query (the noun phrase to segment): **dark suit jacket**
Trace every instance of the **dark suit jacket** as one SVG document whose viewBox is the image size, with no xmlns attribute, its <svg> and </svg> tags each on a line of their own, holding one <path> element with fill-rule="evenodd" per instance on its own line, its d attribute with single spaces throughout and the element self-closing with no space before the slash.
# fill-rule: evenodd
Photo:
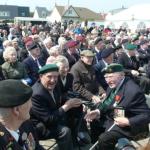
<svg viewBox="0 0 150 150">
<path fill-rule="evenodd" d="M 32 105 L 31 112 L 30 110 L 31 119 L 37 127 L 39 123 L 43 123 L 46 127 L 46 128 L 51 129 L 57 126 L 63 117 L 65 113 L 63 109 L 61 107 L 61 100 L 60 91 L 58 87 L 55 88 L 54 91 L 55 103 L 51 95 L 43 86 L 40 82 L 41 81 L 37 81 L 33 86 Z"/>
<path fill-rule="evenodd" d="M 97 64 L 96 63 L 94 67 L 97 81 L 101 84 L 99 85 L 102 85 L 103 89 L 106 90 L 107 90 L 108 84 L 107 85 L 106 81 L 104 77 L 104 73 L 103 75 L 102 71 L 106 66 L 103 60 L 100 60 Z"/>
<path fill-rule="evenodd" d="M 59 75 L 58 80 L 58 82 L 60 89 L 62 93 L 62 94 L 66 94 L 68 91 L 72 91 L 73 89 L 72 90 L 73 86 L 73 75 L 70 73 L 68 73 L 66 77 L 66 81 L 65 85 L 63 84 L 61 79 Z"/>
<path fill-rule="evenodd" d="M 139 49 L 137 50 L 139 57 L 138 55 L 140 62 L 140 66 L 143 67 L 143 65 L 147 64 L 150 59 L 150 54 L 149 49 L 141 50 L 143 49 Z"/>
<path fill-rule="evenodd" d="M 32 81 L 32 85 L 36 82 L 39 77 L 38 72 L 39 69 L 36 63 L 31 56 L 27 57 L 23 62 L 25 65 L 25 67 L 27 71 L 27 73 L 29 77 Z M 43 60 L 41 59 L 42 58 L 38 59 L 41 66 L 43 66 L 45 64 Z"/>
<path fill-rule="evenodd" d="M 95 49 L 91 50 L 96 54 L 95 59 L 96 59 L 96 63 L 97 63 L 102 59 L 101 54 L 103 50 L 100 50 L 98 53 Z"/>
<path fill-rule="evenodd" d="M 64 56 L 68 59 L 69 65 L 70 70 L 72 66 L 79 60 L 80 56 L 77 54 L 73 54 L 73 56 L 71 56 L 67 51 L 66 53 L 65 51 Z"/>
<path fill-rule="evenodd" d="M 122 85 L 116 95 L 120 97 L 120 102 L 119 100 L 118 106 L 123 107 L 123 108 L 125 111 L 125 117 L 127 117 L 129 119 L 130 125 L 129 127 L 120 127 L 116 125 L 111 129 L 114 130 L 123 134 L 130 137 L 135 135 L 139 133 L 143 126 L 147 125 L 150 121 L 150 116 L 149 118 L 150 110 L 147 105 L 146 103 L 146 99 L 143 93 L 137 84 L 135 84 L 132 80 L 127 77 L 126 77 Z M 116 97 L 115 97 L 111 104 L 107 109 L 105 113 L 107 115 L 106 126 L 106 130 L 107 130 L 111 127 L 114 122 L 113 120 L 114 116 L 114 105 Z M 107 93 L 108 97 L 110 94 L 112 89 L 108 88 Z"/>
<path fill-rule="evenodd" d="M 131 70 L 138 70 L 139 66 L 139 61 L 135 58 L 137 57 L 129 58 L 129 57 L 126 53 L 122 53 L 119 57 L 118 59 L 118 63 L 122 64 L 124 68 L 124 70 L 126 74 L 131 76 Z"/>
<path fill-rule="evenodd" d="M 0 126 L 0 130 L 1 134 L 0 139 L 0 150 L 5 150 L 9 148 L 7 147 L 9 147 L 14 150 L 23 150 L 23 148 L 21 146 L 7 130 L 1 123 Z"/>
<path fill-rule="evenodd" d="M 19 136 L 19 141 L 17 142 L 13 137 L 6 129 L 1 123 L 0 126 L 0 130 L 1 134 L 0 139 L 0 150 L 5 150 L 11 148 L 13 149 L 11 150 L 23 150 L 24 142 L 26 141 L 22 141 L 22 134 L 26 134 L 28 138 L 29 133 L 32 134 L 33 137 L 35 142 L 35 149 L 38 150 L 43 150 L 45 149 L 41 146 L 39 144 L 35 131 L 31 122 L 28 120 L 29 121 L 25 121 L 21 126 L 19 129 L 20 137 Z"/>
</svg>

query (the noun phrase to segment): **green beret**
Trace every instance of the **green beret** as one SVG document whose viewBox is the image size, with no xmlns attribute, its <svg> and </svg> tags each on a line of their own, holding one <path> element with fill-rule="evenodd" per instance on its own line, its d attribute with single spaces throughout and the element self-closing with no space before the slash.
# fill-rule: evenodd
<svg viewBox="0 0 150 150">
<path fill-rule="evenodd" d="M 20 80 L 9 79 L 7 80 L 0 81 L 0 107 L 10 108 L 21 105 L 28 101 L 31 98 L 32 94 L 32 88 L 29 86 L 25 84 Z"/>
<path fill-rule="evenodd" d="M 136 49 L 138 47 L 136 45 L 129 43 L 128 42 L 125 46 L 125 49 L 131 51 Z"/>
<path fill-rule="evenodd" d="M 81 51 L 80 55 L 83 56 L 94 57 L 95 56 L 95 52 L 94 54 L 91 50 L 84 50 L 82 51 Z"/>
<path fill-rule="evenodd" d="M 103 73 L 106 74 L 104 73 L 109 73 L 122 72 L 124 69 L 122 65 L 121 64 L 113 63 L 109 65 L 102 70 Z"/>
<path fill-rule="evenodd" d="M 43 66 L 38 72 L 39 74 L 43 74 L 48 72 L 57 71 L 58 71 L 59 68 L 58 67 L 56 64 L 47 64 Z"/>
</svg>

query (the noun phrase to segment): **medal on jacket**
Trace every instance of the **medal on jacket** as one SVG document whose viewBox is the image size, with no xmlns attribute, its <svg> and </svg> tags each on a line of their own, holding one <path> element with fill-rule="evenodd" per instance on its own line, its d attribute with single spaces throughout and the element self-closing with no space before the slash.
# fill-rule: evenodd
<svg viewBox="0 0 150 150">
<path fill-rule="evenodd" d="M 28 150 L 35 150 L 35 141 L 32 134 L 33 133 L 29 133 L 29 134 L 25 142 L 25 146 L 27 149 Z"/>
<path fill-rule="evenodd" d="M 26 132 L 25 131 L 22 135 L 22 137 L 21 137 L 24 144 L 25 149 L 28 150 L 35 150 L 35 141 L 33 137 L 32 133 L 28 133 L 30 134 L 28 136 Z"/>
</svg>

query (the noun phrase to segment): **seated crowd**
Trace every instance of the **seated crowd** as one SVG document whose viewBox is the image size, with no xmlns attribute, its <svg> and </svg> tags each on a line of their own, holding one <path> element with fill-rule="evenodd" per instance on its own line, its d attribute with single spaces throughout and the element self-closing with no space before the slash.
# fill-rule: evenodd
<svg viewBox="0 0 150 150">
<path fill-rule="evenodd" d="M 0 145 L 0 149 L 26 150 L 43 150 L 44 148 L 39 144 L 39 140 L 56 139 L 59 150 L 73 150 L 74 148 L 97 142 L 96 148 L 100 150 L 114 150 L 119 138 L 126 138 L 130 140 L 135 139 L 138 137 L 146 136 L 149 131 L 147 126 L 150 122 L 150 109 L 146 102 L 146 95 L 150 95 L 150 30 L 141 31 L 137 31 L 133 33 L 129 30 L 121 28 L 118 30 L 112 30 L 108 28 L 103 29 L 99 27 L 95 26 L 88 28 L 83 28 L 78 24 L 71 24 L 63 31 L 60 23 L 56 23 L 41 27 L 37 25 L 19 26 L 11 25 L 9 31 L 0 29 L 1 36 L 0 49 Z M 56 30 L 53 30 L 55 26 Z"/>
</svg>

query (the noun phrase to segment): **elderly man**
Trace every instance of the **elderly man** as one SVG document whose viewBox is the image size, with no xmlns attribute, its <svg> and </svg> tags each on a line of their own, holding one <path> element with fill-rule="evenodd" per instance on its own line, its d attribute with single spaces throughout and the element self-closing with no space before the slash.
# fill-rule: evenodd
<svg viewBox="0 0 150 150">
<path fill-rule="evenodd" d="M 81 58 L 75 63 L 71 69 L 71 73 L 73 74 L 74 78 L 73 89 L 77 92 L 81 94 L 81 96 L 89 101 L 96 103 L 100 101 L 99 95 L 100 93 L 99 88 L 99 84 L 97 82 L 95 74 L 95 71 L 93 67 L 93 60 L 95 55 L 92 51 L 88 50 L 83 50 L 80 54 Z"/>
<path fill-rule="evenodd" d="M 34 133 L 34 129 L 30 122 L 26 120 L 30 118 L 29 111 L 31 107 L 31 99 L 32 91 L 31 87 L 28 86 L 23 83 L 19 80 L 8 79 L 10 80 L 5 80 L 0 82 L 0 149 L 5 150 L 3 149 L 20 150 L 30 150 L 28 149 L 37 150 L 43 150 L 43 149 L 39 144 Z"/>
<path fill-rule="evenodd" d="M 26 43 L 27 50 L 29 51 L 29 55 L 26 59 L 25 58 L 23 62 L 27 71 L 28 76 L 29 76 L 32 81 L 32 85 L 36 82 L 39 77 L 38 72 L 38 71 L 45 63 L 45 61 L 40 57 L 41 53 L 41 51 L 37 45 L 32 41 L 30 41 Z"/>
<path fill-rule="evenodd" d="M 67 49 L 65 53 L 64 51 L 64 56 L 68 59 L 69 65 L 70 70 L 74 64 L 79 60 L 79 55 L 76 49 L 76 47 L 78 44 L 78 42 L 73 40 L 71 40 L 67 42 L 66 45 Z"/>
<path fill-rule="evenodd" d="M 62 105 L 62 98 L 61 100 L 62 94 L 61 96 L 60 90 L 57 84 L 59 72 L 58 73 L 58 68 L 56 64 L 49 64 L 44 66 L 39 70 L 40 78 L 40 80 L 35 83 L 33 87 L 32 105 L 31 114 L 31 118 L 35 125 L 39 134 L 40 139 L 45 139 L 54 138 L 57 140 L 59 148 L 65 150 L 71 150 L 73 149 L 71 135 L 70 130 L 69 128 L 65 126 L 65 122 L 64 124 L 66 112 L 72 108 L 81 106 L 81 101 L 78 99 L 72 98 L 74 99 L 70 99 L 67 101 Z"/>
<path fill-rule="evenodd" d="M 88 101 L 96 104 L 96 103 L 100 102 L 100 97 L 104 91 L 102 87 L 101 87 L 97 81 L 95 71 L 93 66 L 93 62 L 95 54 L 92 51 L 88 50 L 84 50 L 80 53 L 81 59 L 77 61 L 75 65 L 74 64 L 71 70 L 72 75 L 73 73 L 74 78 L 73 85 L 73 89 L 77 92 L 85 99 Z M 91 136 L 92 142 L 96 142 L 93 140 L 96 139 L 97 131 L 97 127 L 95 127 L 97 123 L 93 122 L 91 124 L 91 129 L 92 133 Z"/>
<path fill-rule="evenodd" d="M 98 106 L 98 109 L 92 111 L 88 114 L 87 114 L 85 118 L 89 121 L 90 121 L 100 116 L 102 117 L 106 117 L 104 122 L 105 132 L 100 135 L 99 140 L 99 149 L 102 150 L 113 150 L 119 138 L 128 137 L 126 138 L 131 138 L 137 135 L 142 132 L 147 126 L 150 121 L 150 117 L 149 116 L 150 110 L 147 105 L 146 103 L 146 99 L 143 93 L 137 84 L 134 82 L 129 78 L 124 76 L 123 67 L 122 65 L 118 64 L 111 64 L 106 67 L 103 71 L 105 73 L 105 77 L 107 84 L 108 82 L 109 87 L 107 90 L 107 96 L 103 103 Z"/>
</svg>

